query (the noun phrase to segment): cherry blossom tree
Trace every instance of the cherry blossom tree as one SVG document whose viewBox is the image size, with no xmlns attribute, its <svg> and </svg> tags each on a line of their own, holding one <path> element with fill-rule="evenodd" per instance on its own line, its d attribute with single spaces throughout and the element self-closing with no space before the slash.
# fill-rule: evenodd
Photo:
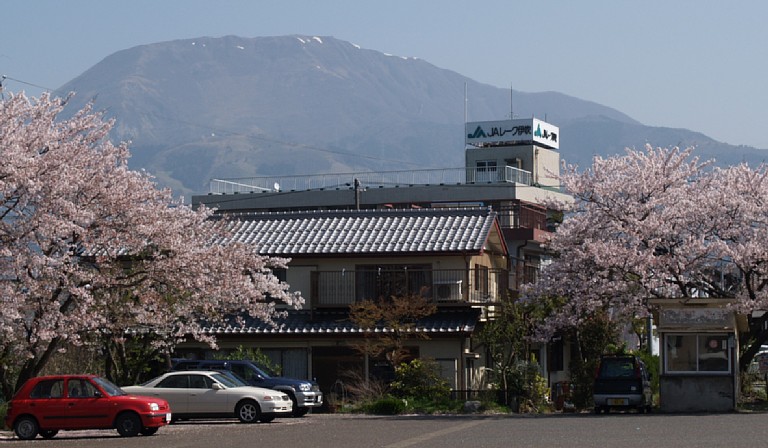
<svg viewBox="0 0 768 448">
<path fill-rule="evenodd" d="M 189 336 L 215 345 L 215 340 L 201 331 L 203 324 L 223 323 L 235 315 L 249 315 L 273 323 L 276 301 L 299 307 L 303 299 L 288 292 L 288 286 L 272 275 L 273 268 L 284 267 L 287 260 L 261 257 L 248 245 L 231 243 L 227 222 L 211 218 L 211 210 L 195 210 L 173 199 L 171 191 L 158 189 L 149 174 L 128 169 L 128 144 L 112 145 L 107 135 L 114 124 L 88 106 L 66 119 L 60 117 L 67 101 L 44 94 L 34 100 L 22 94 L 7 96 L 0 103 L 0 301 L 0 384 L 6 397 L 26 379 L 41 372 L 53 354 L 69 345 L 79 345 L 96 333 L 119 345 L 130 332 L 151 332 L 159 336 L 153 342 L 168 348 Z"/>
<path fill-rule="evenodd" d="M 528 297 L 558 296 L 567 299 L 563 308 L 551 317 L 543 328 L 541 336 L 545 336 L 560 328 L 572 328 L 597 311 L 609 312 L 616 320 L 648 316 L 650 298 L 677 298 L 724 297 L 731 298 L 736 309 L 746 313 L 768 309 L 768 182 L 768 170 L 764 164 L 753 169 L 745 164 L 723 168 L 715 167 L 712 162 L 702 162 L 693 155 L 694 149 L 654 148 L 647 146 L 644 151 L 628 149 L 625 155 L 606 158 L 596 157 L 591 167 L 583 172 L 572 166 L 566 167 L 560 181 L 575 199 L 571 204 L 550 204 L 566 211 L 566 219 L 546 245 L 556 255 L 551 264 L 542 269 L 540 282 L 527 288 Z M 768 339 L 768 333 L 759 332 L 747 335 L 752 346 L 742 358 L 743 369 L 759 346 Z"/>
</svg>

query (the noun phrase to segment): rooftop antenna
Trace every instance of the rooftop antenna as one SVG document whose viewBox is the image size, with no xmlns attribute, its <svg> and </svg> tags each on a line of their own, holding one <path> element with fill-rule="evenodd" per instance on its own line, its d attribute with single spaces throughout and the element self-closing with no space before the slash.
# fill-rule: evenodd
<svg viewBox="0 0 768 448">
<path fill-rule="evenodd" d="M 464 84 L 464 118 L 465 126 L 468 120 L 468 111 L 467 113 L 468 105 L 468 100 L 467 91 L 468 87 L 466 81 Z"/>
<path fill-rule="evenodd" d="M 514 119 L 514 115 L 513 110 L 514 110 L 513 105 L 513 94 L 512 83 L 510 83 L 510 119 Z"/>
</svg>

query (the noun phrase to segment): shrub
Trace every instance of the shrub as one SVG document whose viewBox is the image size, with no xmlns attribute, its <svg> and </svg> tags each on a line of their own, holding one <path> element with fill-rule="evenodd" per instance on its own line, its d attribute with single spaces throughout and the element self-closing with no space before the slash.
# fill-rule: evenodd
<svg viewBox="0 0 768 448">
<path fill-rule="evenodd" d="M 510 388 L 519 398 L 519 412 L 539 412 L 545 409 L 549 390 L 547 383 L 543 376 L 541 375 L 539 366 L 536 362 L 520 361 L 515 364 L 511 370 L 509 380 Z"/>
<path fill-rule="evenodd" d="M 351 370 L 346 372 L 342 376 L 343 380 L 342 385 L 345 398 L 355 403 L 362 405 L 374 402 L 380 399 L 390 396 L 388 383 L 376 378 L 366 378 L 362 372 Z"/>
<path fill-rule="evenodd" d="M 393 395 L 402 398 L 412 398 L 429 400 L 434 401 L 444 401 L 449 399 L 451 390 L 450 386 L 447 381 L 439 375 L 439 366 L 433 361 L 416 359 L 408 363 L 400 364 L 395 370 L 395 380 L 390 384 Z"/>
<path fill-rule="evenodd" d="M 405 402 L 401 399 L 389 396 L 377 400 L 370 404 L 367 409 L 367 412 L 378 415 L 395 415 L 403 413 L 406 408 Z"/>
</svg>

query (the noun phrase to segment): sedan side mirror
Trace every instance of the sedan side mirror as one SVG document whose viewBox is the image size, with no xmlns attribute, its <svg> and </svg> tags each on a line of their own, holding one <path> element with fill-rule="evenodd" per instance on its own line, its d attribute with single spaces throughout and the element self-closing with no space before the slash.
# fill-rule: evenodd
<svg viewBox="0 0 768 448">
<path fill-rule="evenodd" d="M 224 387 L 219 383 L 213 383 L 212 385 L 212 389 L 215 390 L 224 390 Z"/>
</svg>

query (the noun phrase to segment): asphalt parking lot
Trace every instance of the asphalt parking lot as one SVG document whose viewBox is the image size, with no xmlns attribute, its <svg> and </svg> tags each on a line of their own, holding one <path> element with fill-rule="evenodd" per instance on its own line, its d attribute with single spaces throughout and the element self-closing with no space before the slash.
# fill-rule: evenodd
<svg viewBox="0 0 768 448">
<path fill-rule="evenodd" d="M 200 447 L 259 446 L 305 448 L 372 447 L 395 448 L 417 447 L 430 448 L 503 447 L 597 447 L 619 446 L 623 448 L 690 447 L 765 447 L 768 440 L 768 413 L 731 413 L 691 415 L 663 414 L 617 414 L 603 415 L 581 414 L 521 415 L 394 416 L 387 417 L 331 414 L 317 414 L 298 419 L 278 419 L 268 424 L 242 424 L 232 420 L 180 422 L 163 428 L 154 436 L 140 436 L 128 439 L 119 437 L 115 430 L 62 432 L 51 440 L 20 441 L 12 438 L 10 431 L 0 433 L 0 446 L 71 447 Z"/>
</svg>

